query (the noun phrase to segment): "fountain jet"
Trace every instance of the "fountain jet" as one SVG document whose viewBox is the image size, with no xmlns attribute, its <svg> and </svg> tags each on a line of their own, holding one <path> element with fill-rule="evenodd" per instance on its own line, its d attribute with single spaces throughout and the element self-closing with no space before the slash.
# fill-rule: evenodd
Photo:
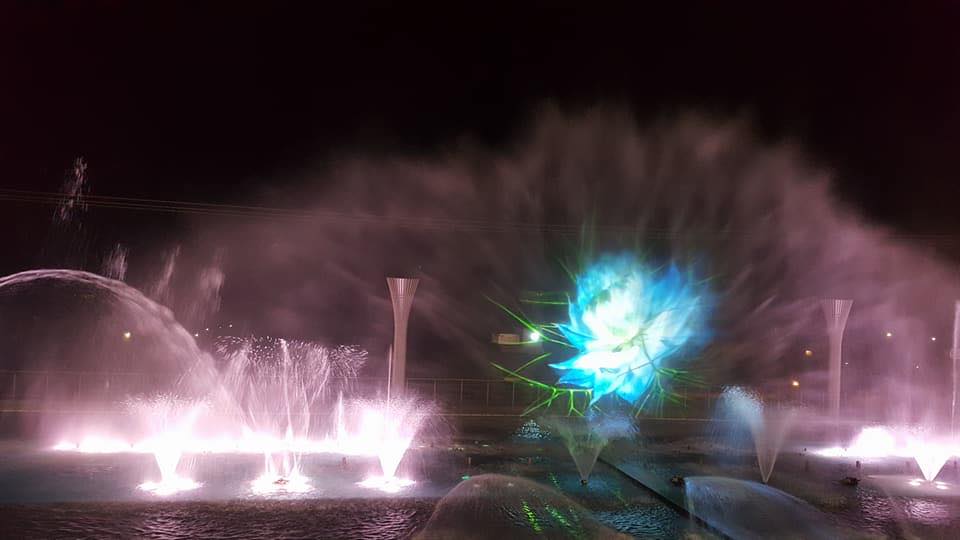
<svg viewBox="0 0 960 540">
<path fill-rule="evenodd" d="M 745 423 L 749 429 L 754 446 L 763 484 L 768 482 L 774 468 L 777 457 L 784 441 L 795 420 L 796 411 L 791 407 L 775 413 L 766 409 L 762 400 L 754 393 L 739 387 L 729 387 L 723 391 L 721 412 L 730 419 L 738 420 Z"/>
</svg>

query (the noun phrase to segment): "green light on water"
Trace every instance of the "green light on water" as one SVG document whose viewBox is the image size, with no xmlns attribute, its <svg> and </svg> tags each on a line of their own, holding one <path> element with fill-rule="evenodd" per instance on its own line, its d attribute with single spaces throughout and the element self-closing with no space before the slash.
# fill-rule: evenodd
<svg viewBox="0 0 960 540">
<path fill-rule="evenodd" d="M 550 473 L 550 478 L 553 484 L 554 484 L 559 491 L 560 488 L 560 484 L 558 479 L 554 473 Z"/>
<path fill-rule="evenodd" d="M 522 509 L 528 520 L 533 530 L 538 533 L 542 532 L 542 528 L 535 513 L 532 510 L 529 505 L 526 501 L 522 501 Z"/>
<path fill-rule="evenodd" d="M 546 505 L 545 508 L 553 517 L 557 521 L 569 532 L 573 535 L 577 537 L 576 531 L 569 521 L 565 517 L 562 512 L 555 508 L 549 505 Z"/>
<path fill-rule="evenodd" d="M 612 492 L 617 499 L 622 503 L 625 505 L 629 504 L 622 494 L 621 490 L 619 489 L 614 489 Z"/>
</svg>

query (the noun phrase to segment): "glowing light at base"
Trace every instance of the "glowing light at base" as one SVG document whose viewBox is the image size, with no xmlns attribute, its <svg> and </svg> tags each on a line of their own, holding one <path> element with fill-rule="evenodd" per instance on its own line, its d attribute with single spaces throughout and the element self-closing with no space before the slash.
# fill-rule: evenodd
<svg viewBox="0 0 960 540">
<path fill-rule="evenodd" d="M 851 442 L 846 448 L 840 447 L 831 447 L 815 450 L 815 454 L 825 457 L 847 457 L 872 458 L 880 458 L 898 455 L 896 439 L 891 431 L 884 427 L 867 427 L 862 430 Z"/>
<path fill-rule="evenodd" d="M 913 458 L 927 482 L 933 481 L 946 463 L 951 457 L 960 455 L 960 446 L 955 442 L 905 429 L 898 430 L 880 426 L 863 428 L 847 447 L 830 447 L 814 450 L 815 454 L 826 457 L 839 458 L 879 459 L 893 457 Z"/>
<path fill-rule="evenodd" d="M 289 493 L 306 493 L 313 489 L 309 482 L 308 478 L 299 473 L 299 471 L 295 471 L 287 476 L 279 476 L 268 473 L 264 473 L 251 483 L 251 489 L 254 494 L 261 495 Z"/>
<path fill-rule="evenodd" d="M 917 487 L 930 486 L 938 490 L 942 491 L 946 491 L 951 489 L 950 484 L 940 481 L 935 481 L 927 480 L 919 478 L 915 478 L 908 481 L 909 486 Z"/>
<path fill-rule="evenodd" d="M 171 477 L 165 478 L 159 482 L 148 481 L 141 484 L 137 487 L 141 490 L 149 492 L 159 496 L 168 496 L 180 492 L 194 490 L 202 485 L 196 482 L 191 479 L 175 475 Z"/>
<path fill-rule="evenodd" d="M 907 449 L 908 453 L 913 456 L 924 477 L 928 481 L 933 481 L 937 476 L 950 457 L 955 453 L 954 449 L 935 443 L 926 443 L 919 441 L 911 441 Z"/>
<path fill-rule="evenodd" d="M 376 489 L 388 493 L 396 493 L 416 483 L 412 480 L 391 476 L 372 476 L 357 484 L 359 486 L 370 489 Z"/>
<path fill-rule="evenodd" d="M 591 405 L 607 394 L 614 394 L 631 403 L 637 402 L 658 380 L 664 361 L 675 355 L 683 348 L 703 342 L 706 337 L 706 322 L 709 310 L 708 293 L 699 283 L 673 266 L 660 270 L 651 270 L 630 254 L 602 257 L 576 278 L 576 299 L 569 302 L 569 323 L 557 326 L 565 341 L 577 351 L 577 355 L 566 361 L 549 365 L 561 374 L 558 383 L 592 390 Z"/>
<path fill-rule="evenodd" d="M 156 432 L 134 442 L 115 437 L 93 433 L 83 436 L 78 443 L 63 439 L 51 448 L 56 451 L 95 454 L 113 454 L 124 453 L 147 454 L 153 457 L 160 474 L 160 480 L 145 482 L 138 487 L 143 490 L 163 496 L 201 486 L 178 471 L 182 456 L 200 454 L 258 454 L 264 456 L 263 472 L 250 484 L 254 494 L 304 493 L 313 490 L 308 477 L 301 473 L 301 456 L 309 454 L 335 454 L 347 456 L 376 457 L 381 467 L 381 476 L 368 479 L 362 485 L 394 493 L 414 482 L 396 477 L 396 471 L 426 416 L 430 414 L 430 406 L 413 399 L 396 399 L 389 401 L 358 401 L 353 404 L 355 414 L 345 414 L 343 402 L 338 402 L 335 416 L 336 420 L 327 437 L 319 438 L 295 437 L 289 429 L 283 437 L 230 425 L 217 425 L 221 429 L 233 428 L 233 435 L 223 434 L 206 437 L 192 431 L 196 428 L 191 421 L 175 431 L 169 431 L 170 423 L 161 427 L 169 430 Z M 348 418 L 356 418 L 355 423 L 346 422 Z M 198 414 L 209 412 L 205 407 Z"/>
</svg>

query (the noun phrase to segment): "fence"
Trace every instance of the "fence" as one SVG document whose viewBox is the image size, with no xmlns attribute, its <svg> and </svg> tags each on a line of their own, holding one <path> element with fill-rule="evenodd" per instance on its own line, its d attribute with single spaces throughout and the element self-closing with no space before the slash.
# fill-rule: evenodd
<svg viewBox="0 0 960 540">
<path fill-rule="evenodd" d="M 158 388 L 173 387 L 176 377 L 170 373 L 118 372 L 0 370 L 0 411 L 37 410 L 53 407 L 65 407 L 80 410 L 92 403 L 120 402 L 132 396 L 150 394 Z M 437 405 L 440 415 L 522 415 L 525 410 L 549 397 L 547 391 L 519 380 L 470 378 L 407 378 L 407 392 Z M 668 418 L 710 418 L 713 414 L 713 407 L 722 391 L 720 387 L 690 387 L 679 389 L 676 401 L 650 404 L 650 413 Z M 365 398 L 383 397 L 386 393 L 387 380 L 383 378 L 358 377 L 332 380 L 331 388 L 342 388 L 348 395 Z M 560 397 L 553 411 L 566 410 L 566 397 Z M 789 404 L 804 404 L 804 395 L 797 392 Z M 327 395 L 326 400 L 336 399 L 336 395 Z M 771 403 L 785 402 L 774 398 Z M 809 406 L 817 403 L 805 402 Z"/>
</svg>

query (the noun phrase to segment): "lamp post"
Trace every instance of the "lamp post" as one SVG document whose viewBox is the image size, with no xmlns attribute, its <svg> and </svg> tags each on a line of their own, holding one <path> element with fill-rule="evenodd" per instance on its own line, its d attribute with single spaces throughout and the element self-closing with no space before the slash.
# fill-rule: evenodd
<svg viewBox="0 0 960 540">
<path fill-rule="evenodd" d="M 835 422 L 839 422 L 840 394 L 841 389 L 842 349 L 843 335 L 853 300 L 847 299 L 822 299 L 821 305 L 826 321 L 830 347 L 829 360 L 828 396 L 830 411 Z"/>
<path fill-rule="evenodd" d="M 387 282 L 390 293 L 394 319 L 394 334 L 393 345 L 389 357 L 387 397 L 403 395 L 405 388 L 405 372 L 407 327 L 410 311 L 419 280 L 415 278 L 406 278 L 388 277 Z"/>
<path fill-rule="evenodd" d="M 951 420 L 951 434 L 955 433 L 956 427 L 957 404 L 958 392 L 958 359 L 960 359 L 960 299 L 955 302 L 955 312 L 953 330 L 953 339 L 951 351 L 952 369 L 952 391 L 950 416 Z"/>
</svg>

